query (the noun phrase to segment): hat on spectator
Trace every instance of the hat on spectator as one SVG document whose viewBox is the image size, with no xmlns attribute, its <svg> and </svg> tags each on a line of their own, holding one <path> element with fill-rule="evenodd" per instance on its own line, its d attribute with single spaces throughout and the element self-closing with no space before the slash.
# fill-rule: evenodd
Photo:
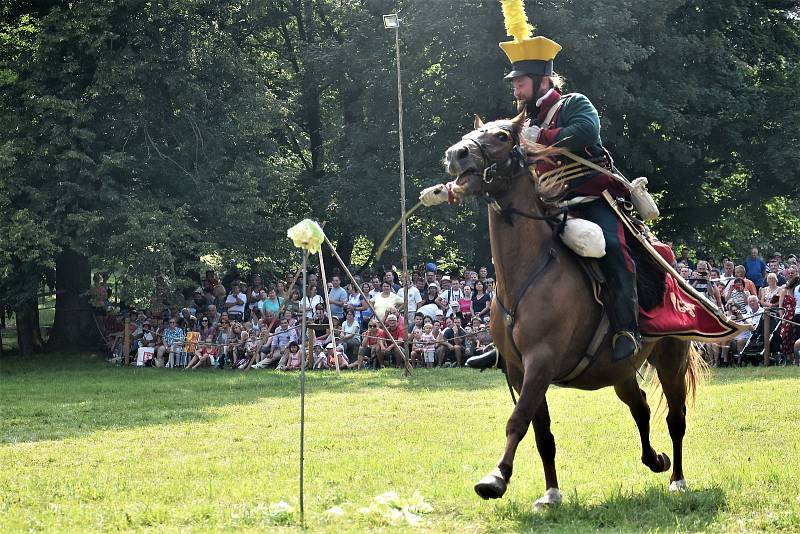
<svg viewBox="0 0 800 534">
<path fill-rule="evenodd" d="M 451 280 L 450 276 L 446 275 L 445 275 L 441 277 L 441 281 L 445 281 L 445 280 L 449 281 Z"/>
<path fill-rule="evenodd" d="M 426 264 L 425 269 L 426 271 L 433 272 L 437 272 L 437 268 L 435 264 L 431 262 L 430 262 Z"/>
<path fill-rule="evenodd" d="M 437 290 L 439 289 L 439 285 L 436 283 L 429 283 L 427 287 L 428 289 L 432 287 L 436 288 Z"/>
<path fill-rule="evenodd" d="M 444 316 L 444 312 L 441 310 L 437 310 L 436 315 L 437 316 Z"/>
<path fill-rule="evenodd" d="M 203 294 L 203 288 L 201 287 L 197 287 L 194 291 L 195 294 Z"/>
</svg>

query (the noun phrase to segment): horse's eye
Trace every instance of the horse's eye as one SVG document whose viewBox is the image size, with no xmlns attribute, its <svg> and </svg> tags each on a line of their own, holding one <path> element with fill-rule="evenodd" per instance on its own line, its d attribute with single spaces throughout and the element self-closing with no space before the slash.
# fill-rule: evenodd
<svg viewBox="0 0 800 534">
<path fill-rule="evenodd" d="M 499 140 L 504 142 L 508 141 L 508 135 L 506 132 L 500 131 L 502 132 L 497 132 L 495 135 Z"/>
</svg>

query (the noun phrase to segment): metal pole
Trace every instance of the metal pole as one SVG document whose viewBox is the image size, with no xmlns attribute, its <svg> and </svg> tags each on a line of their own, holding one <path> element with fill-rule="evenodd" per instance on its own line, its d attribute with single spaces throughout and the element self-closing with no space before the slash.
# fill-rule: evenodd
<svg viewBox="0 0 800 534">
<path fill-rule="evenodd" d="M 299 498 L 301 525 L 304 529 L 304 423 L 305 378 L 306 360 L 306 308 L 307 294 L 306 290 L 307 286 L 307 250 L 302 250 L 303 258 L 302 264 L 303 276 L 303 298 L 301 301 L 302 326 L 301 331 L 301 363 L 300 386 L 300 407 L 301 411 L 300 418 L 300 469 Z"/>
<path fill-rule="evenodd" d="M 408 337 L 409 322 L 408 313 L 408 300 L 409 284 L 408 269 L 407 246 L 407 235 L 405 185 L 404 146 L 403 131 L 403 112 L 400 55 L 399 44 L 399 30 L 400 24 L 398 19 L 395 35 L 398 102 L 398 124 L 400 168 L 401 225 L 402 223 L 401 238 L 402 268 L 403 272 L 402 282 L 404 290 L 404 303 L 403 308 L 404 322 L 406 333 L 404 341 L 404 349 L 407 361 L 410 357 Z"/>
</svg>

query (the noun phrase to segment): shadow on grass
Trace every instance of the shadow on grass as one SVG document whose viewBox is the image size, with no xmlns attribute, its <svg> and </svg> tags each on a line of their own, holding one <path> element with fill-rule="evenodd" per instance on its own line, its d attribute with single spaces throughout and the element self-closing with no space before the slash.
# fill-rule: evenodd
<svg viewBox="0 0 800 534">
<path fill-rule="evenodd" d="M 208 369 L 193 371 L 115 366 L 94 355 L 47 355 L 25 360 L 2 359 L 0 367 L 0 443 L 33 442 L 79 436 L 98 431 L 191 421 L 206 421 L 215 417 L 214 408 L 255 403 L 266 398 L 299 398 L 299 372 L 285 373 L 272 370 L 244 372 L 240 371 Z M 418 392 L 450 390 L 463 392 L 504 387 L 502 373 L 478 373 L 465 369 L 418 369 L 408 378 L 403 377 L 402 370 L 392 368 L 379 371 L 344 371 L 338 379 L 333 371 L 309 371 L 306 376 L 306 394 L 331 394 L 349 396 L 371 390 L 398 388 Z"/>
<path fill-rule="evenodd" d="M 497 506 L 505 525 L 512 524 L 511 530 L 528 532 L 553 531 L 583 532 L 601 530 L 620 532 L 647 531 L 703 531 L 716 521 L 727 506 L 725 492 L 719 487 L 714 487 L 688 491 L 684 493 L 672 493 L 663 488 L 650 487 L 643 493 L 617 493 L 606 498 L 602 503 L 584 504 L 577 495 L 565 496 L 564 504 L 550 509 L 543 513 L 532 512 L 532 508 L 521 509 L 518 503 L 510 503 L 507 507 Z"/>
</svg>

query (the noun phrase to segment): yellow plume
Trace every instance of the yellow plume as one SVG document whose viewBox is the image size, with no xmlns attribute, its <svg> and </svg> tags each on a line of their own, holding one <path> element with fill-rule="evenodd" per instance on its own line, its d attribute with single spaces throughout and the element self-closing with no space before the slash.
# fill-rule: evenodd
<svg viewBox="0 0 800 534">
<path fill-rule="evenodd" d="M 523 0 L 500 0 L 502 8 L 507 35 L 513 37 L 514 41 L 518 42 L 531 37 L 533 33 L 534 28 L 528 21 L 525 13 Z"/>
</svg>

